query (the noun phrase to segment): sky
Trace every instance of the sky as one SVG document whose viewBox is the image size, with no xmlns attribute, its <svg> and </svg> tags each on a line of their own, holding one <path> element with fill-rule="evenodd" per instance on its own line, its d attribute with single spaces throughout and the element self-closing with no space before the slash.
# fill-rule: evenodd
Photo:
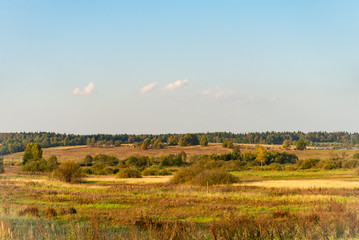
<svg viewBox="0 0 359 240">
<path fill-rule="evenodd" d="M 174 133 L 228 131 L 237 133 L 271 131 L 340 131 L 359 132 L 359 44 L 359 0 L 314 0 L 291 1 L 245 0 L 227 1 L 197 0 L 165 1 L 77 0 L 0 0 L 0 132 L 28 132 L 41 131 L 82 134 L 107 133 L 113 134 Z"/>
</svg>

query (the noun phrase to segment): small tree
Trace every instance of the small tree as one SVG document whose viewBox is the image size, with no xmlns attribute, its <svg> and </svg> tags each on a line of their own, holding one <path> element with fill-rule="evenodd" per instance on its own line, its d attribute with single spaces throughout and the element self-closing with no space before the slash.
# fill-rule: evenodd
<svg viewBox="0 0 359 240">
<path fill-rule="evenodd" d="M 142 145 L 141 146 L 141 150 L 147 150 L 148 148 L 148 142 L 147 141 L 143 141 Z"/>
<path fill-rule="evenodd" d="M 28 143 L 26 147 L 24 153 L 22 165 L 25 165 L 29 160 L 33 159 L 32 149 L 33 145 L 33 143 Z"/>
<path fill-rule="evenodd" d="M 94 161 L 93 157 L 90 155 L 86 155 L 86 156 L 83 163 L 85 166 L 92 166 Z"/>
<path fill-rule="evenodd" d="M 43 152 L 39 143 L 35 143 L 32 147 L 32 153 L 33 159 L 41 159 L 42 157 Z"/>
<path fill-rule="evenodd" d="M 75 182 L 79 180 L 82 174 L 81 175 L 81 170 L 80 165 L 71 160 L 67 160 L 61 164 L 55 172 L 54 176 L 60 180 L 60 181 L 69 182 Z"/>
<path fill-rule="evenodd" d="M 296 145 L 296 149 L 299 150 L 305 150 L 306 149 L 306 145 L 302 138 L 300 138 L 297 143 Z"/>
<path fill-rule="evenodd" d="M 171 146 L 178 145 L 178 141 L 179 141 L 177 136 L 175 135 L 171 136 L 167 139 L 167 144 Z"/>
<path fill-rule="evenodd" d="M 283 143 L 282 148 L 285 149 L 290 149 L 291 147 L 292 142 L 289 140 L 285 140 Z"/>
<path fill-rule="evenodd" d="M 261 166 L 266 163 L 268 156 L 267 152 L 264 148 L 264 147 L 260 145 L 261 146 L 258 146 L 257 154 L 256 159 L 256 161 L 260 163 L 261 165 Z"/>
<path fill-rule="evenodd" d="M 185 138 L 183 137 L 181 137 L 178 142 L 178 145 L 182 147 L 187 146 L 187 143 Z"/>
<path fill-rule="evenodd" d="M 0 173 L 4 173 L 5 172 L 3 163 L 3 159 L 4 158 L 0 157 Z"/>
<path fill-rule="evenodd" d="M 208 140 L 206 136 L 202 136 L 200 143 L 201 146 L 208 146 Z"/>
</svg>

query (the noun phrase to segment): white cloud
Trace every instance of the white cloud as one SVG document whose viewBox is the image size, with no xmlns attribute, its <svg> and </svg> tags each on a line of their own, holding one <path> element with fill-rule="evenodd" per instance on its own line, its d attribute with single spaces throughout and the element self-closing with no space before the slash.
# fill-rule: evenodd
<svg viewBox="0 0 359 240">
<path fill-rule="evenodd" d="M 73 90 L 73 94 L 78 95 L 87 95 L 91 93 L 94 89 L 95 85 L 91 82 L 83 89 L 85 90 L 80 90 L 80 88 L 76 88 Z"/>
<path fill-rule="evenodd" d="M 204 90 L 202 93 L 202 95 L 209 95 L 213 92 L 210 90 Z"/>
<path fill-rule="evenodd" d="M 141 89 L 140 88 L 140 93 L 143 94 L 144 94 L 152 90 L 157 84 L 157 82 L 152 82 L 154 83 L 151 83 L 145 86 Z"/>
<path fill-rule="evenodd" d="M 162 89 L 164 90 L 173 90 L 181 88 L 188 86 L 188 82 L 189 84 L 188 80 L 184 79 L 186 80 L 178 80 L 173 83 L 168 84 L 165 88 Z"/>
</svg>

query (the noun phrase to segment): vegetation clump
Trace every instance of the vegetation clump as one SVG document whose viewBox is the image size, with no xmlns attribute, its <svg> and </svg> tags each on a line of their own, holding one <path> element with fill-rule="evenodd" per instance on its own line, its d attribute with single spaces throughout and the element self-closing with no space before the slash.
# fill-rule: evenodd
<svg viewBox="0 0 359 240">
<path fill-rule="evenodd" d="M 5 172 L 4 166 L 3 163 L 3 159 L 4 158 L 0 157 L 0 174 Z"/>
<path fill-rule="evenodd" d="M 200 144 L 198 138 L 196 134 L 192 134 L 188 133 L 186 134 L 184 135 L 186 136 L 181 137 L 178 142 L 178 145 L 182 147 L 187 146 L 199 145 Z"/>
<path fill-rule="evenodd" d="M 297 143 L 296 145 L 296 149 L 299 150 L 305 150 L 306 148 L 306 144 L 302 138 L 300 138 Z"/>
<path fill-rule="evenodd" d="M 117 178 L 140 178 L 142 177 L 140 172 L 136 169 L 128 168 L 122 168 L 124 169 L 120 169 L 117 174 Z"/>
<path fill-rule="evenodd" d="M 175 173 L 171 181 L 174 184 L 190 184 L 203 186 L 209 184 L 207 185 L 230 184 L 235 183 L 239 181 L 239 179 L 231 174 L 223 170 L 218 168 L 218 165 L 212 163 L 216 163 L 215 161 L 210 163 L 204 161 L 200 161 L 191 166 L 180 169 L 179 171 Z"/>
<path fill-rule="evenodd" d="M 66 162 L 61 163 L 57 170 L 54 173 L 55 178 L 59 179 L 60 181 L 67 182 L 78 182 L 80 179 L 82 175 L 82 171 L 81 170 L 80 165 L 71 160 L 64 161 Z"/>
<path fill-rule="evenodd" d="M 202 136 L 200 143 L 200 145 L 206 147 L 204 146 L 208 146 L 208 140 L 206 136 Z"/>
<path fill-rule="evenodd" d="M 224 148 L 228 148 L 233 149 L 234 147 L 233 141 L 227 140 L 226 140 L 222 142 L 222 147 Z"/>
<path fill-rule="evenodd" d="M 52 156 L 48 159 L 47 160 L 42 158 L 42 151 L 41 147 L 38 143 L 32 144 L 34 143 L 29 143 L 26 148 L 24 154 L 23 159 L 22 166 L 21 170 L 27 172 L 51 172 L 57 168 L 58 166 L 57 156 Z"/>
<path fill-rule="evenodd" d="M 309 158 L 311 159 L 300 160 L 297 165 L 298 167 L 298 169 L 303 170 L 314 168 L 320 161 L 321 160 L 317 159 Z"/>
<path fill-rule="evenodd" d="M 171 172 L 166 169 L 160 168 L 159 166 L 155 165 L 154 165 L 149 168 L 145 169 L 142 173 L 143 176 L 160 176 L 171 175 Z"/>
</svg>

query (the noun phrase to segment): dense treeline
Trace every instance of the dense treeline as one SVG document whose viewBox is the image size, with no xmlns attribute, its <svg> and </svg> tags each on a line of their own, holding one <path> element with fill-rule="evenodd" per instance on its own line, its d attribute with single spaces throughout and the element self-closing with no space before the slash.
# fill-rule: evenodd
<svg viewBox="0 0 359 240">
<path fill-rule="evenodd" d="M 59 146 L 66 146 L 85 145 L 101 147 L 105 147 L 118 146 L 122 143 L 131 143 L 142 142 L 147 139 L 156 139 L 161 138 L 161 141 L 169 145 L 175 145 L 180 144 L 187 145 L 186 141 L 179 140 L 186 140 L 186 134 L 165 134 L 157 135 L 147 134 L 139 135 L 117 134 L 113 135 L 107 134 L 83 135 L 53 133 L 45 132 L 39 132 L 27 133 L 23 132 L 21 133 L 0 133 L 0 155 L 24 151 L 27 144 L 31 142 L 38 143 L 44 148 Z M 229 132 L 215 132 L 211 133 L 196 133 L 198 140 L 206 135 L 208 142 L 214 142 L 221 143 L 230 140 L 236 143 L 261 144 L 281 144 L 286 140 L 296 142 L 301 138 L 305 141 L 307 145 L 316 145 L 332 143 L 338 143 L 345 147 L 359 145 L 359 133 L 337 132 L 310 132 L 306 133 L 300 132 L 281 132 L 243 133 L 237 134 Z M 191 139 L 192 145 L 200 143 L 195 139 Z"/>
</svg>

